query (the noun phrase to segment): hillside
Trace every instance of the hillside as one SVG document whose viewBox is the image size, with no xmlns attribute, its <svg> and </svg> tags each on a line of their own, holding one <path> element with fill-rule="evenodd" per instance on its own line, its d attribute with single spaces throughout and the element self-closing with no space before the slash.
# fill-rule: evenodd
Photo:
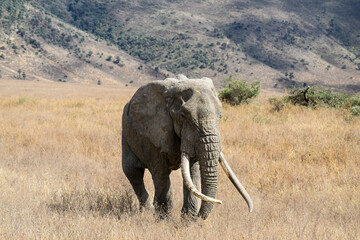
<svg viewBox="0 0 360 240">
<path fill-rule="evenodd" d="M 75 83 L 105 85 L 136 86 L 146 81 L 163 78 L 163 75 L 155 71 L 153 67 L 144 64 L 140 61 L 115 47 L 109 45 L 104 41 L 92 35 L 78 29 L 68 24 L 38 8 L 28 4 L 23 7 L 13 4 L 13 12 L 7 11 L 4 19 L 9 20 L 2 22 L 3 31 L 0 32 L 0 77 L 4 79 L 68 82 Z"/>
<path fill-rule="evenodd" d="M 192 77 L 209 76 L 219 88 L 227 77 L 251 81 L 260 81 L 263 88 L 279 90 L 297 85 L 316 84 L 340 90 L 360 91 L 360 23 L 359 2 L 354 0 L 330 1 L 313 0 L 305 3 L 287 0 L 266 0 L 253 1 L 231 0 L 216 1 L 210 0 L 185 1 L 147 0 L 97 0 L 93 1 L 77 0 L 58 0 L 52 1 L 42 0 L 28 2 L 26 10 L 40 13 L 51 19 L 58 30 L 60 24 L 80 33 L 86 40 L 80 45 L 81 36 L 76 39 L 73 35 L 72 56 L 80 55 L 76 45 L 80 46 L 81 66 L 89 70 L 107 62 L 94 62 L 97 54 L 120 56 L 127 70 L 121 72 L 112 71 L 108 65 L 100 70 L 99 77 L 106 76 L 113 81 L 121 80 L 124 84 L 129 78 L 136 85 L 140 75 L 145 79 L 162 78 L 167 75 L 182 73 Z M 34 32 L 38 41 L 44 41 L 51 46 L 49 51 L 52 55 L 55 42 L 66 36 L 55 36 L 53 40 L 41 32 L 50 30 L 44 26 Z M 92 53 L 91 59 L 85 58 L 91 49 Z M 25 21 L 28 26 L 29 19 L 25 15 Z M 83 74 L 88 71 L 79 71 L 77 75 Z M 125 80 L 120 77 L 126 74 Z M 18 27 L 14 25 L 14 32 Z"/>
</svg>

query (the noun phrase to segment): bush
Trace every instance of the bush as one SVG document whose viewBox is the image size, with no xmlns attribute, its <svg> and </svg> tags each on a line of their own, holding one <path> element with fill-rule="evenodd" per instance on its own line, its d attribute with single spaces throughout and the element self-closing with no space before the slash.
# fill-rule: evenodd
<svg viewBox="0 0 360 240">
<path fill-rule="evenodd" d="M 352 115 L 356 116 L 360 116 L 360 106 L 354 106 L 350 108 L 350 111 Z"/>
<path fill-rule="evenodd" d="M 243 103 L 247 103 L 251 100 L 250 99 L 254 98 L 258 96 L 260 92 L 260 84 L 259 82 L 255 82 L 251 84 L 248 83 L 244 81 L 233 80 L 230 78 L 227 79 L 228 82 L 226 86 L 223 90 L 219 92 L 219 98 L 223 101 L 230 103 L 232 105 L 238 105 Z"/>
<path fill-rule="evenodd" d="M 30 38 L 29 41 L 30 45 L 34 48 L 40 48 L 41 46 L 40 42 L 39 42 L 35 39 Z"/>
<path fill-rule="evenodd" d="M 121 60 L 119 56 L 118 57 L 117 55 L 116 60 L 113 61 L 114 64 L 119 64 Z"/>
<path fill-rule="evenodd" d="M 360 95 L 352 95 L 333 92 L 330 90 L 325 90 L 318 87 L 306 87 L 304 88 L 298 88 L 291 90 L 289 95 L 283 98 L 284 103 L 287 102 L 296 105 L 300 105 L 308 107 L 315 107 L 322 106 L 340 109 L 344 109 L 348 111 L 355 116 L 360 116 Z M 274 105 L 274 102 L 269 102 Z"/>
<path fill-rule="evenodd" d="M 353 96 L 350 101 L 351 101 L 351 105 L 352 107 L 357 106 L 359 106 L 360 108 L 360 95 L 358 96 Z"/>
<path fill-rule="evenodd" d="M 318 87 L 306 87 L 304 88 L 296 88 L 290 91 L 290 93 L 287 97 L 287 100 L 291 103 L 295 105 L 310 106 L 308 107 L 326 106 L 336 108 L 342 108 L 346 102 L 349 98 L 349 96 L 345 94 L 337 93 L 334 92 L 329 89 L 325 90 Z"/>
<path fill-rule="evenodd" d="M 278 98 L 272 97 L 274 98 L 270 98 L 268 99 L 269 103 L 274 107 L 270 110 L 274 112 L 276 112 L 274 111 L 279 112 L 285 108 L 285 103 L 283 99 L 284 98 Z"/>
</svg>

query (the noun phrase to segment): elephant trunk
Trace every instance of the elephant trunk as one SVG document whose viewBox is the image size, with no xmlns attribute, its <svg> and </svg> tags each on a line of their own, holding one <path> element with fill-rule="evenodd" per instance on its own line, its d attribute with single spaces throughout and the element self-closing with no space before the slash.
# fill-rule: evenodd
<svg viewBox="0 0 360 240">
<path fill-rule="evenodd" d="M 201 147 L 197 151 L 197 155 L 199 159 L 201 178 L 201 190 L 204 195 L 214 198 L 216 197 L 218 177 L 218 162 L 220 154 L 221 147 L 220 138 L 218 135 L 207 135 L 200 138 L 200 142 L 202 143 Z M 199 211 L 199 216 L 206 219 L 210 213 L 213 207 L 213 204 L 214 203 L 202 200 L 201 207 Z"/>
<path fill-rule="evenodd" d="M 203 121 L 200 127 L 201 131 L 198 139 L 200 143 L 195 149 L 188 146 L 191 146 L 190 141 L 182 141 L 182 149 L 181 166 L 184 183 L 190 192 L 202 200 L 201 206 L 198 214 L 201 218 L 206 219 L 212 210 L 214 203 L 221 204 L 222 202 L 216 198 L 218 175 L 218 162 L 222 166 L 226 174 L 247 203 L 250 213 L 253 209 L 253 203 L 248 193 L 234 174 L 221 151 L 221 142 L 220 137 L 212 121 Z M 201 192 L 195 187 L 191 179 L 190 174 L 189 161 L 190 157 L 189 155 L 196 158 L 199 162 L 200 166 L 201 180 Z M 192 148 L 196 151 L 191 151 Z"/>
<path fill-rule="evenodd" d="M 193 143 L 193 137 L 191 141 L 186 141 L 189 139 L 182 139 L 182 156 L 181 167 L 185 186 L 187 187 L 189 191 L 202 200 L 201 206 L 198 215 L 204 219 L 206 219 L 212 210 L 214 203 L 221 204 L 220 200 L 215 199 L 216 195 L 218 178 L 218 164 L 220 156 L 221 146 L 220 134 L 218 133 L 215 120 L 211 119 L 204 119 L 199 122 L 197 136 L 191 135 L 197 139 L 198 143 L 191 148 L 191 143 Z M 201 178 L 201 192 L 196 189 L 190 178 L 189 161 L 189 155 L 196 158 L 197 161 L 199 161 Z M 192 155 L 191 149 L 195 149 Z M 189 135 L 194 134 L 191 131 Z"/>
</svg>

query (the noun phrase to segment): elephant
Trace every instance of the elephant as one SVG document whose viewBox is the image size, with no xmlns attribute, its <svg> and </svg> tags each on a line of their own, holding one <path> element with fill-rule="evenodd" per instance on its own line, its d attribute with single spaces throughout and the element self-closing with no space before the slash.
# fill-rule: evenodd
<svg viewBox="0 0 360 240">
<path fill-rule="evenodd" d="M 132 187 L 139 201 L 141 209 L 153 209 L 161 216 L 166 216 L 173 210 L 173 199 L 169 175 L 173 171 L 181 168 L 183 183 L 183 205 L 181 211 L 182 216 L 197 220 L 198 218 L 207 219 L 214 205 L 223 203 L 216 198 L 218 175 L 218 162 L 224 168 L 225 172 L 247 203 L 250 213 L 253 209 L 253 203 L 249 195 L 233 173 L 222 152 L 221 138 L 218 128 L 219 120 L 222 115 L 222 106 L 212 81 L 210 78 L 190 79 L 180 74 L 177 78 L 170 78 L 151 82 L 139 88 L 128 103 L 124 106 L 122 121 L 122 168 Z M 145 188 L 143 179 L 145 168 L 151 173 L 155 191 L 153 203 L 151 201 L 149 195 Z M 202 200 L 199 209 L 198 202 L 198 197 Z"/>
</svg>

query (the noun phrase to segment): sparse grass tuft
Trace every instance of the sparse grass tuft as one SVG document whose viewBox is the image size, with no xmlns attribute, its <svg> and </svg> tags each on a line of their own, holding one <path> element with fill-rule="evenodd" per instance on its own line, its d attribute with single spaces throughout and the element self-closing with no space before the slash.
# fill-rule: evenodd
<svg viewBox="0 0 360 240">
<path fill-rule="evenodd" d="M 67 212 L 77 213 L 86 212 L 90 212 L 96 216 L 98 215 L 102 216 L 111 214 L 119 218 L 125 214 L 131 214 L 136 213 L 139 207 L 137 203 L 137 200 L 132 191 L 132 189 L 126 189 L 121 191 L 112 189 L 89 189 L 87 188 L 82 190 L 72 189 L 66 192 L 62 191 L 55 192 L 53 197 L 49 204 L 48 203 L 49 208 L 60 214 Z"/>
<path fill-rule="evenodd" d="M 31 103 L 35 103 L 35 99 L 28 97 L 21 97 L 20 99 L 19 97 L 16 103 L 18 104 Z"/>
<path fill-rule="evenodd" d="M 270 104 L 274 107 L 270 110 L 273 111 L 274 111 L 278 112 L 284 109 L 286 105 L 286 104 L 283 100 L 282 98 L 276 97 L 272 97 L 268 99 L 269 104 Z"/>
</svg>

